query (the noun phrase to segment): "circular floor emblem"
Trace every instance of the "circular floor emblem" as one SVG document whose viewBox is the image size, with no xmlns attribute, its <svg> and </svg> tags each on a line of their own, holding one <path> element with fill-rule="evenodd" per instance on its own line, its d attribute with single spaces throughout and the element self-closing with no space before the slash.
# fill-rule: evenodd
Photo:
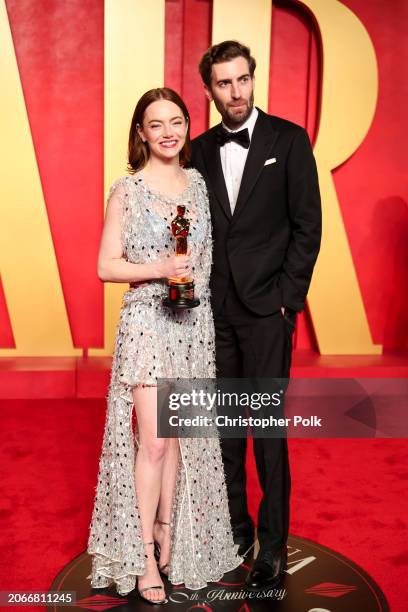
<svg viewBox="0 0 408 612">
<path fill-rule="evenodd" d="M 236 570 L 225 575 L 223 580 L 199 591 L 193 591 L 165 584 L 170 602 L 164 608 L 169 612 L 200 611 L 210 612 L 221 610 L 227 612 L 263 612 L 271 609 L 275 612 L 385 612 L 389 609 L 384 595 L 378 586 L 363 570 L 350 560 L 336 552 L 304 538 L 289 536 L 288 567 L 283 581 L 280 587 L 259 593 L 248 593 L 244 586 L 244 579 L 253 561 L 251 557 Z M 72 606 L 47 606 L 48 611 L 76 609 L 101 611 L 130 612 L 130 610 L 152 611 L 152 606 L 142 602 L 135 591 L 124 597 L 119 596 L 113 588 L 105 589 L 91 589 L 87 577 L 90 572 L 91 558 L 84 552 L 68 564 L 53 581 L 50 590 L 61 591 L 74 591 L 76 595 L 76 603 Z"/>
</svg>

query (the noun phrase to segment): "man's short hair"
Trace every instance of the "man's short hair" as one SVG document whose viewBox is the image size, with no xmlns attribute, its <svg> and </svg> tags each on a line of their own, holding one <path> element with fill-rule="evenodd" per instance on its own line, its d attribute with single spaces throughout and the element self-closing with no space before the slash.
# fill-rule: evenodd
<svg viewBox="0 0 408 612">
<path fill-rule="evenodd" d="M 248 61 L 250 77 L 253 77 L 256 66 L 256 62 L 250 53 L 250 48 L 234 40 L 228 40 L 212 46 L 204 53 L 199 64 L 199 71 L 205 85 L 210 89 L 211 83 L 211 74 L 213 64 L 230 61 L 238 57 L 243 57 Z"/>
</svg>

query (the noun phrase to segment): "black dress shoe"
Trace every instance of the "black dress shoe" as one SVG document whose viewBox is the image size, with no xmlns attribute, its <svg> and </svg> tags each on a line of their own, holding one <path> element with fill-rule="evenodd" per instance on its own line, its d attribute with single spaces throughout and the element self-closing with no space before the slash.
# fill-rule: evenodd
<svg viewBox="0 0 408 612">
<path fill-rule="evenodd" d="M 245 581 L 246 588 L 251 591 L 261 591 L 267 589 L 276 587 L 279 584 L 283 577 L 283 573 L 287 566 L 287 549 L 274 553 L 268 551 L 264 552 L 260 552 L 251 571 L 248 575 Z"/>
</svg>

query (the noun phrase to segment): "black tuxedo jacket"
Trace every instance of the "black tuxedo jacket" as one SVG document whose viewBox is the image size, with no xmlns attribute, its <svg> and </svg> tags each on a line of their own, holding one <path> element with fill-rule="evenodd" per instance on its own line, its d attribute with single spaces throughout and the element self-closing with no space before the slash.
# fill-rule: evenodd
<svg viewBox="0 0 408 612">
<path fill-rule="evenodd" d="M 258 109 L 259 114 L 253 132 L 235 210 L 232 216 L 222 169 L 219 148 L 216 142 L 217 125 L 193 140 L 192 166 L 198 169 L 206 181 L 209 193 L 214 242 L 213 263 L 210 283 L 213 309 L 216 315 L 222 305 L 229 283 L 233 282 L 241 300 L 254 314 L 269 315 L 285 306 L 297 311 L 303 309 L 315 262 L 320 248 L 321 228 L 321 207 L 316 164 L 306 130 L 293 123 L 267 114 Z"/>
</svg>

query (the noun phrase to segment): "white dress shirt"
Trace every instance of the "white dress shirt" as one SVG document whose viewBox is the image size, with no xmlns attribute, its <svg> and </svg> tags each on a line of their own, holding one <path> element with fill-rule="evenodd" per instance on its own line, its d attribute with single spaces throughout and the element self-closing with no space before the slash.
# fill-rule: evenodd
<svg viewBox="0 0 408 612">
<path fill-rule="evenodd" d="M 231 210 L 231 214 L 233 214 L 238 196 L 244 168 L 249 150 L 234 141 L 229 141 L 220 148 L 221 163 L 229 199 Z M 231 130 L 224 123 L 223 126 L 228 132 L 237 132 L 247 128 L 249 133 L 250 141 L 258 115 L 258 110 L 253 106 L 251 114 L 243 125 L 237 130 Z"/>
</svg>

